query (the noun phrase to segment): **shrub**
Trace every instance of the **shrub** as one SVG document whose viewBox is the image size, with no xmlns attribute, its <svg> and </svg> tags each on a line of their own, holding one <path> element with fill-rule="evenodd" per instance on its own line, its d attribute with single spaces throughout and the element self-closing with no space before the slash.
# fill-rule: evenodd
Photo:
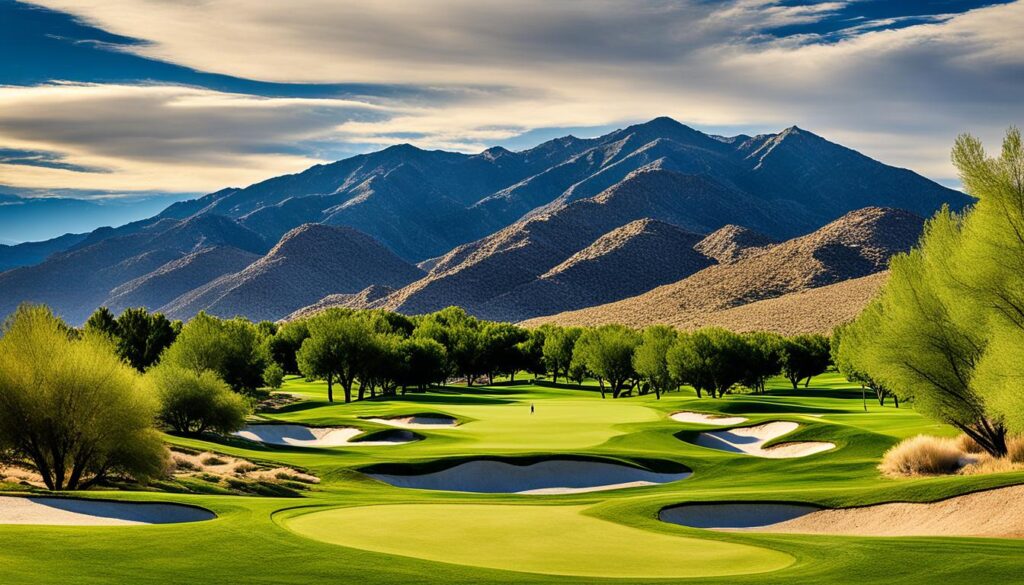
<svg viewBox="0 0 1024 585">
<path fill-rule="evenodd" d="M 240 430 L 250 409 L 244 399 L 235 393 L 212 371 L 196 372 L 192 370 L 168 364 L 161 364 L 151 370 L 147 376 L 153 384 L 161 401 L 160 419 L 179 433 L 198 434 L 208 431 L 225 434 Z"/>
<path fill-rule="evenodd" d="M 884 474 L 896 476 L 949 474 L 957 472 L 961 466 L 961 454 L 957 440 L 923 435 L 919 435 L 904 440 L 888 450 L 884 455 L 879 468 Z"/>
<path fill-rule="evenodd" d="M 50 490 L 83 489 L 110 476 L 125 475 L 142 482 L 161 476 L 168 467 L 169 455 L 153 425 L 158 406 L 140 375 L 117 356 L 111 340 L 104 334 L 87 333 L 80 338 L 72 338 L 66 325 L 45 308 L 24 305 L 5 323 L 0 340 L 0 451 L 7 451 L 20 460 L 30 461 Z"/>
<path fill-rule="evenodd" d="M 248 462 L 241 462 L 236 464 L 233 471 L 237 474 L 242 475 L 258 470 L 258 466 Z"/>
<path fill-rule="evenodd" d="M 272 363 L 263 371 L 263 382 L 268 387 L 275 390 L 280 389 L 283 383 L 284 371 L 281 366 L 276 363 Z"/>
</svg>

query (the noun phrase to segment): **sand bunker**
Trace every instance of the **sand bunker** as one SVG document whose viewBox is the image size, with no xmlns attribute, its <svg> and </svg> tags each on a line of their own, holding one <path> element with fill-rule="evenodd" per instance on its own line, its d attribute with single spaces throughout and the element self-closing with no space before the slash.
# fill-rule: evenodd
<svg viewBox="0 0 1024 585">
<path fill-rule="evenodd" d="M 454 418 L 443 415 L 414 415 L 410 416 L 385 418 L 370 418 L 366 420 L 387 425 L 404 428 L 422 428 L 455 427 L 458 425 L 458 421 Z"/>
<path fill-rule="evenodd" d="M 776 421 L 754 426 L 718 431 L 710 431 L 699 434 L 694 442 L 699 446 L 731 452 L 740 453 L 767 458 L 789 458 L 802 457 L 833 449 L 835 445 L 829 442 L 790 442 L 782 443 L 765 448 L 766 443 L 796 430 L 800 426 L 795 422 Z"/>
<path fill-rule="evenodd" d="M 705 414 L 705 413 L 683 411 L 674 413 L 669 417 L 676 421 L 686 423 L 708 425 L 718 425 L 725 426 L 739 424 L 747 421 L 749 419 L 742 417 L 731 417 Z"/>
<path fill-rule="evenodd" d="M 48 497 L 27 497 L 5 496 L 0 498 L 0 524 L 82 526 L 112 526 L 162 524 L 193 522 L 213 519 L 217 516 L 211 511 L 196 507 L 174 504 L 142 503 Z"/>
<path fill-rule="evenodd" d="M 652 485 L 681 480 L 691 475 L 688 470 L 669 473 L 656 472 L 617 463 L 575 460 L 550 460 L 520 465 L 501 461 L 487 460 L 477 460 L 459 464 L 443 470 L 415 475 L 405 475 L 368 472 L 369 476 L 397 487 L 483 493 L 511 493 L 541 495 L 581 493 Z"/>
<path fill-rule="evenodd" d="M 1024 509 L 1019 504 L 1024 496 L 1024 486 L 1014 486 L 969 494 L 931 503 L 891 503 L 844 509 L 821 509 L 810 506 L 783 504 L 710 504 L 686 505 L 662 510 L 660 517 L 664 521 L 701 528 L 781 533 L 874 536 L 962 536 L 1008 538 L 1024 538 Z"/>
<path fill-rule="evenodd" d="M 322 428 L 285 424 L 265 424 L 263 425 L 247 425 L 243 430 L 233 433 L 237 436 L 249 440 L 266 444 L 299 447 L 309 447 L 324 448 L 346 446 L 387 446 L 408 443 L 419 439 L 414 433 L 406 432 L 377 433 L 374 440 L 360 440 L 355 438 L 365 433 L 361 429 L 349 427 Z"/>
</svg>

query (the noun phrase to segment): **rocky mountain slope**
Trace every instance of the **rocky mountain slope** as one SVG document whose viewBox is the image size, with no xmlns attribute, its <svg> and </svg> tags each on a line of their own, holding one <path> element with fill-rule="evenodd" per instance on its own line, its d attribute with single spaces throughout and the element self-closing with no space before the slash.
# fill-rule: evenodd
<svg viewBox="0 0 1024 585">
<path fill-rule="evenodd" d="M 159 309 L 173 318 L 187 318 L 201 311 L 224 317 L 242 315 L 255 320 L 277 320 L 322 298 L 325 294 L 356 293 L 371 285 L 401 286 L 422 276 L 422 271 L 401 259 L 374 239 L 354 229 L 333 227 L 320 224 L 307 224 L 289 231 L 271 251 L 239 272 L 222 276 L 171 301 Z"/>
<path fill-rule="evenodd" d="M 909 249 L 917 240 L 923 227 L 923 218 L 906 211 L 873 207 L 852 212 L 814 232 L 767 248 L 731 263 L 714 265 L 679 281 L 622 301 L 531 320 L 527 324 L 535 325 L 547 322 L 566 324 L 585 324 L 620 323 L 639 327 L 655 323 L 662 323 L 679 326 L 695 326 L 710 322 L 710 316 L 743 305 L 870 275 L 884 270 L 890 257 L 896 253 Z"/>
<path fill-rule="evenodd" d="M 286 314 L 305 306 L 274 298 L 274 287 L 242 286 L 259 272 L 276 273 L 270 259 L 241 277 L 244 254 L 222 250 L 185 258 L 211 248 L 228 248 L 258 255 L 291 231 L 308 223 L 356 229 L 404 261 L 400 264 L 373 246 L 356 246 L 353 253 L 367 253 L 343 273 L 335 271 L 331 247 L 312 249 L 305 269 L 290 271 L 291 285 L 308 306 L 331 294 L 353 295 L 374 284 L 397 289 L 389 294 L 347 298 L 343 302 L 420 313 L 459 303 L 482 317 L 520 319 L 620 299 L 679 278 L 702 262 L 689 247 L 675 257 L 658 258 L 657 269 L 629 272 L 631 279 L 618 279 L 637 252 L 671 231 L 646 223 L 618 253 L 596 254 L 599 247 L 570 263 L 573 270 L 550 272 L 601 239 L 638 220 L 653 220 L 696 235 L 719 231 L 697 250 L 700 257 L 733 264 L 758 254 L 774 241 L 809 233 L 844 214 L 867 205 L 885 205 L 928 216 L 946 202 L 959 209 L 970 199 L 907 170 L 893 168 L 796 127 L 774 134 L 725 138 L 707 135 L 667 118 L 659 118 L 589 139 L 563 137 L 517 153 L 496 146 L 473 156 L 399 145 L 240 188 L 230 188 L 173 205 L 152 218 L 65 239 L 0 250 L 0 267 L 32 263 L 0 274 L 0 316 L 24 301 L 47 302 L 74 323 L 103 303 L 165 307 L 184 318 L 203 308 L 255 316 Z M 384 259 L 394 275 L 373 264 Z M 669 247 L 682 250 L 677 233 Z M 426 270 L 409 269 L 417 261 Z"/>
<path fill-rule="evenodd" d="M 202 215 L 183 220 L 165 219 L 146 226 L 131 234 L 92 241 L 87 239 L 66 251 L 54 254 L 38 265 L 23 267 L 0 273 L 0 315 L 7 315 L 23 302 L 44 303 L 72 324 L 81 323 L 121 285 L 157 270 L 169 263 L 207 247 L 226 246 L 256 254 L 262 254 L 268 246 L 259 235 L 229 219 L 216 215 Z"/>
</svg>

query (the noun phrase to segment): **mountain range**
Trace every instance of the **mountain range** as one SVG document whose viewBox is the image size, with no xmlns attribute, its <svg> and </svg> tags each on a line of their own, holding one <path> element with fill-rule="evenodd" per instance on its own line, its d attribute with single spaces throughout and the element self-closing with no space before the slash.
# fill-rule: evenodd
<svg viewBox="0 0 1024 585">
<path fill-rule="evenodd" d="M 908 170 L 891 167 L 797 127 L 759 136 L 720 137 L 704 134 L 666 117 L 592 138 L 563 137 L 517 153 L 496 147 L 473 155 L 398 146 L 174 204 L 147 220 L 29 245 L 0 246 L 0 287 L 0 314 L 8 314 L 22 301 L 45 302 L 72 323 L 81 323 L 96 306 L 143 306 L 185 319 L 202 310 L 221 315 L 274 320 L 328 306 L 379 307 L 415 314 L 459 304 L 480 317 L 518 321 L 555 315 L 564 322 L 602 321 L 690 323 L 688 319 L 883 271 L 891 254 L 909 247 L 920 232 L 922 219 L 944 204 L 962 209 L 971 199 Z"/>
</svg>

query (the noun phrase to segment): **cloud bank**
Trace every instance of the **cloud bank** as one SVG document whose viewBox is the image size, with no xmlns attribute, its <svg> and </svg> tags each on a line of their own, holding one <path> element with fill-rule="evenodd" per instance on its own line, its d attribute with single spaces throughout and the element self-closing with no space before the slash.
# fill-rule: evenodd
<svg viewBox="0 0 1024 585">
<path fill-rule="evenodd" d="M 83 187 L 92 189 L 194 191 L 239 185 L 339 156 L 397 142 L 410 142 L 425 147 L 474 151 L 538 128 L 604 126 L 667 115 L 698 127 L 741 131 L 778 129 L 795 123 L 889 163 L 909 167 L 937 179 L 953 177 L 947 152 L 957 132 L 970 131 L 994 141 L 1008 124 L 1023 122 L 1019 97 L 1024 84 L 1024 1 L 910 19 L 858 20 L 838 28 L 855 2 L 819 2 L 796 6 L 765 0 L 722 2 L 650 0 L 590 0 L 499 2 L 474 0 L 249 2 L 241 0 L 170 2 L 159 0 L 37 0 L 33 3 L 72 14 L 93 27 L 142 41 L 116 49 L 205 72 L 274 83 L 367 84 L 366 95 L 331 98 L 273 98 L 167 85 L 52 84 L 40 87 L 0 87 L 0 148 L 52 153 L 64 166 L 0 164 L 0 183 L 33 188 Z M 372 91 L 374 84 L 414 88 L 406 95 Z"/>
</svg>

